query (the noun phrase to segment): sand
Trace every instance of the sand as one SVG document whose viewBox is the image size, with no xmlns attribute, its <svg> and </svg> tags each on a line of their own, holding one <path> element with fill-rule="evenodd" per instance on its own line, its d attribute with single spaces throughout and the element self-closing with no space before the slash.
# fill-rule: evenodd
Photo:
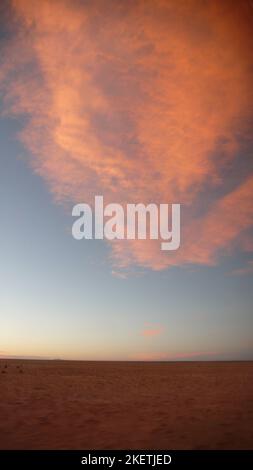
<svg viewBox="0 0 253 470">
<path fill-rule="evenodd" d="M 253 362 L 158 363 L 43 361 L 0 360 L 0 449 L 192 449 L 253 449 Z"/>
</svg>

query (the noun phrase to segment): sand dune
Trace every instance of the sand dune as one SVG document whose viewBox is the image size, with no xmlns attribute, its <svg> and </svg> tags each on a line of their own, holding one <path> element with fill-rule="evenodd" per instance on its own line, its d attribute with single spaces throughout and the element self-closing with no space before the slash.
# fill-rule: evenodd
<svg viewBox="0 0 253 470">
<path fill-rule="evenodd" d="M 7 449 L 164 449 L 253 449 L 253 362 L 203 363 L 151 363 L 42 361 L 0 360 L 0 449 Z"/>
</svg>

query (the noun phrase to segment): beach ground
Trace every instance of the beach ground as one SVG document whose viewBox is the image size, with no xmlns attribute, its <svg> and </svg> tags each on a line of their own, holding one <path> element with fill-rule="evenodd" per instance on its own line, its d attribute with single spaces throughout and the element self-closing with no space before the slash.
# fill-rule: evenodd
<svg viewBox="0 0 253 470">
<path fill-rule="evenodd" d="M 253 362 L 187 362 L 161 363 L 127 362 L 85 362 L 21 360 L 0 360 L 0 449 L 197 449 L 253 449 Z"/>
</svg>

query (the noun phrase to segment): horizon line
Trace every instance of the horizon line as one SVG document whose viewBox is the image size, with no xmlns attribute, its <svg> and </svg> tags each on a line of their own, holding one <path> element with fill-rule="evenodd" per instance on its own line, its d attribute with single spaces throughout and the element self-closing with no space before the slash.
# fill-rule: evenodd
<svg viewBox="0 0 253 470">
<path fill-rule="evenodd" d="M 156 360 L 152 359 L 148 360 L 134 359 L 71 359 L 63 358 L 65 359 L 59 358 L 35 357 L 13 356 L 0 356 L 0 361 L 22 360 L 25 361 L 36 361 L 67 362 L 115 362 L 130 363 L 128 362 L 135 363 L 169 363 L 200 362 L 253 362 L 253 358 L 249 359 L 194 359 L 190 358 L 178 359 L 164 359 Z"/>
</svg>

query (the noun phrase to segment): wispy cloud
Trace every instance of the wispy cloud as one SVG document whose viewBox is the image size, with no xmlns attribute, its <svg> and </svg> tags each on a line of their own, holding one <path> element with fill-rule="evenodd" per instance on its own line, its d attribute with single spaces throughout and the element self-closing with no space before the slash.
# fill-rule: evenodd
<svg viewBox="0 0 253 470">
<path fill-rule="evenodd" d="M 112 243 L 112 259 L 116 269 L 137 265 L 159 270 L 172 265 L 182 265 L 188 263 L 215 264 L 223 251 L 243 247 L 243 239 L 253 220 L 252 204 L 253 178 L 250 171 L 240 172 L 230 180 L 229 175 L 236 172 L 239 157 L 247 165 L 246 146 L 249 142 L 253 97 L 252 37 L 249 5 L 217 1 L 203 2 L 196 0 L 185 2 L 116 2 L 75 2 L 68 0 L 12 0 L 16 31 L 12 38 L 6 43 L 0 77 L 0 85 L 4 94 L 5 112 L 11 115 L 25 116 L 27 120 L 20 138 L 30 153 L 30 166 L 44 178 L 56 201 L 92 202 L 95 194 L 104 194 L 106 201 L 122 202 L 178 202 L 184 205 L 182 248 L 175 255 L 160 253 L 160 242 L 152 241 Z"/>
<path fill-rule="evenodd" d="M 127 273 L 121 272 L 118 270 L 112 270 L 112 275 L 117 278 L 122 279 L 127 279 L 128 275 Z"/>
<path fill-rule="evenodd" d="M 150 324 L 151 323 L 146 323 L 143 330 L 142 329 L 141 335 L 145 337 L 150 337 L 159 336 L 163 333 L 164 329 L 164 327 L 160 325 Z"/>
<path fill-rule="evenodd" d="M 214 356 L 219 356 L 219 352 L 203 352 L 199 351 L 199 352 L 195 351 L 197 352 L 182 353 L 174 354 L 171 355 L 167 353 L 141 353 L 134 355 L 136 356 L 131 357 L 132 360 L 149 361 L 169 361 L 192 360 L 206 360 L 209 358 L 216 357 Z"/>
<path fill-rule="evenodd" d="M 252 275 L 253 273 L 253 260 L 251 260 L 243 267 L 232 270 L 231 275 L 239 276 Z"/>
</svg>

